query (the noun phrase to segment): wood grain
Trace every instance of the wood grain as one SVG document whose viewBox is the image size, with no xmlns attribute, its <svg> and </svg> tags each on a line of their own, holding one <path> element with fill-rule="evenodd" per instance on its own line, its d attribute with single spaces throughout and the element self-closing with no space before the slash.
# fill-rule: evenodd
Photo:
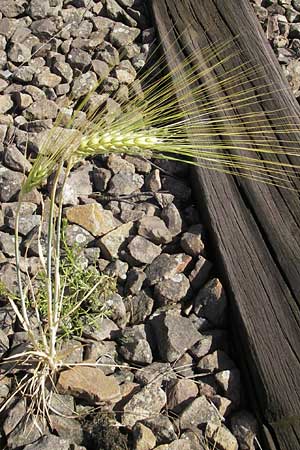
<svg viewBox="0 0 300 450">
<path fill-rule="evenodd" d="M 209 230 L 214 253 L 221 277 L 230 299 L 232 329 L 235 339 L 235 346 L 252 406 L 261 423 L 263 448 L 282 450 L 300 450 L 300 242 L 300 203 L 298 194 L 286 190 L 207 170 L 196 168 L 193 172 L 193 191 L 206 225 Z M 287 113 L 299 117 L 299 107 L 289 89 L 274 55 L 247 0 L 157 0 L 152 0 L 153 14 L 170 70 L 181 60 L 179 49 L 184 49 L 185 54 L 195 53 L 200 64 L 205 64 L 205 58 L 201 49 L 214 42 L 225 42 L 237 36 L 228 51 L 240 50 L 232 61 L 223 64 L 221 70 L 229 70 L 233 63 L 237 67 L 247 60 L 260 65 L 264 79 L 258 81 L 248 80 L 252 85 L 269 84 L 270 100 L 267 104 L 254 105 L 251 110 L 263 111 L 270 122 L 267 109 L 287 108 Z M 274 133 L 274 139 L 285 139 L 285 134 Z M 222 137 L 216 136 L 211 140 L 218 142 Z M 300 131 L 296 138 L 300 148 Z M 236 107 L 236 115 L 240 112 Z M 296 188 L 300 185 L 296 180 Z"/>
</svg>

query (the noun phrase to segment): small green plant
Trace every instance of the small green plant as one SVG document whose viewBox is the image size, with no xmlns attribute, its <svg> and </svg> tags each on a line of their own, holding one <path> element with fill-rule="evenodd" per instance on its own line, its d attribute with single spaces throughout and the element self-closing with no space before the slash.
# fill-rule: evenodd
<svg viewBox="0 0 300 450">
<path fill-rule="evenodd" d="M 104 314 L 103 302 L 105 298 L 115 287 L 114 282 L 92 269 L 81 269 L 76 251 L 65 247 L 62 223 L 63 193 L 66 181 L 74 165 L 87 158 L 114 153 L 122 153 L 146 156 L 150 153 L 157 158 L 183 161 L 209 169 L 238 174 L 258 181 L 290 187 L 287 175 L 292 179 L 298 166 L 270 161 L 261 161 L 261 154 L 279 154 L 300 156 L 291 139 L 285 148 L 272 138 L 273 130 L 262 113 L 253 111 L 233 117 L 234 107 L 249 107 L 267 99 L 268 95 L 262 86 L 258 93 L 256 87 L 249 87 L 249 76 L 254 79 L 258 77 L 256 69 L 246 66 L 234 67 L 225 74 L 199 85 L 196 81 L 203 75 L 208 74 L 235 55 L 222 58 L 222 53 L 229 45 L 225 43 L 205 50 L 205 67 L 198 66 L 193 55 L 170 73 L 165 73 L 154 79 L 152 75 L 163 63 L 160 58 L 141 79 L 145 86 L 143 99 L 131 92 L 129 100 L 121 105 L 121 113 L 107 121 L 105 108 L 94 106 L 86 109 L 99 85 L 77 106 L 74 114 L 66 126 L 75 132 L 66 133 L 60 126 L 62 117 L 58 117 L 54 129 L 48 134 L 27 178 L 21 188 L 15 226 L 15 252 L 19 296 L 14 296 L 4 290 L 30 342 L 29 349 L 6 359 L 11 361 L 26 360 L 35 368 L 19 384 L 16 392 L 29 393 L 33 402 L 32 411 L 48 418 L 47 404 L 48 396 L 46 387 L 66 365 L 60 350 L 60 340 L 62 336 L 69 337 L 75 333 L 80 333 L 86 321 L 93 320 L 96 314 Z M 22 202 L 26 194 L 44 183 L 50 175 L 54 176 L 47 220 L 47 240 L 45 256 L 39 240 L 39 255 L 41 266 L 40 276 L 33 280 L 27 275 L 25 285 L 20 266 L 20 252 L 18 244 L 18 227 Z M 256 130 L 257 120 L 271 137 L 267 140 L 259 135 Z M 296 130 L 292 123 L 281 130 L 281 117 L 276 132 L 284 131 L 292 135 Z M 209 142 L 209 138 L 218 134 L 223 138 L 218 145 Z M 82 122 L 77 121 L 79 110 L 86 110 L 86 119 Z M 226 97 L 219 96 L 219 87 L 225 86 L 228 93 Z M 178 101 L 186 103 L 184 112 L 178 108 Z M 269 116 L 274 115 L 273 127 L 279 112 L 270 111 Z M 226 116 L 219 118 L 216 113 L 226 111 Z M 36 327 L 32 323 L 31 312 L 34 312 Z M 174 85 L 172 79 L 182 80 Z M 192 94 L 186 92 L 190 87 Z"/>
</svg>

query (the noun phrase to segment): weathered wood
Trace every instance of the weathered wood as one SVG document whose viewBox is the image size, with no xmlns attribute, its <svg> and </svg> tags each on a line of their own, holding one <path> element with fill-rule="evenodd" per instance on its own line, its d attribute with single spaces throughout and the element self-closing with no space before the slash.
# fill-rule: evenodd
<svg viewBox="0 0 300 450">
<path fill-rule="evenodd" d="M 231 301 L 231 314 L 237 352 L 248 388 L 249 398 L 258 417 L 263 425 L 262 429 L 265 448 L 285 450 L 300 450 L 300 239 L 300 204 L 298 195 L 287 190 L 198 168 L 193 170 L 195 197 L 199 199 L 199 207 L 210 233 L 221 277 Z M 179 50 L 185 48 L 185 54 L 195 53 L 200 64 L 206 63 L 201 49 L 214 42 L 225 42 L 236 36 L 229 51 L 233 52 L 237 48 L 243 50 L 228 63 L 223 63 L 223 70 L 229 70 L 234 63 L 237 67 L 247 60 L 260 64 L 264 79 L 250 82 L 254 84 L 273 83 L 269 89 L 271 100 L 267 104 L 253 105 L 258 110 L 287 108 L 287 114 L 300 116 L 299 107 L 289 89 L 274 55 L 247 0 L 156 0 L 152 0 L 154 16 L 168 64 L 171 69 L 180 61 Z M 287 136 L 274 134 L 279 143 Z M 300 133 L 294 139 L 300 144 Z M 214 140 L 218 141 L 222 137 L 216 136 Z M 174 46 L 175 32 L 177 41 Z"/>
</svg>

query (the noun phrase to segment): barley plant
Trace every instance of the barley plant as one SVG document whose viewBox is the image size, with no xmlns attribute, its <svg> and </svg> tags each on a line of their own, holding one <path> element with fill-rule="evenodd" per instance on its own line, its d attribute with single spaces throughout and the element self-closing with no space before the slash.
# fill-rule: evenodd
<svg viewBox="0 0 300 450">
<path fill-rule="evenodd" d="M 249 78 L 256 81 L 259 76 L 258 70 L 250 65 L 234 67 L 224 75 L 207 77 L 205 83 L 198 83 L 199 79 L 211 73 L 225 62 L 230 61 L 231 56 L 221 56 L 228 47 L 228 42 L 204 50 L 205 66 L 200 67 L 195 56 L 187 57 L 183 63 L 169 72 L 159 69 L 165 65 L 162 57 L 156 57 L 156 62 L 141 77 L 143 90 L 131 89 L 129 100 L 121 104 L 120 110 L 114 115 L 109 115 L 103 106 L 95 103 L 96 94 L 101 88 L 101 80 L 79 105 L 72 100 L 75 111 L 67 124 L 61 127 L 62 117 L 58 116 L 54 127 L 48 134 L 26 180 L 21 188 L 15 227 L 15 252 L 19 295 L 15 296 L 8 292 L 4 292 L 11 304 L 23 329 L 28 335 L 30 344 L 26 351 L 7 357 L 4 363 L 9 367 L 26 366 L 30 369 L 18 383 L 14 395 L 22 394 L 29 398 L 32 413 L 48 418 L 48 404 L 50 388 L 55 388 L 55 381 L 58 373 L 68 366 L 60 350 L 62 340 L 79 333 L 85 323 L 93 319 L 96 313 L 105 314 L 105 299 L 114 289 L 114 280 L 92 271 L 80 271 L 76 254 L 64 244 L 62 220 L 63 200 L 63 188 L 72 168 L 84 159 L 112 153 L 127 154 L 183 161 L 212 170 L 237 174 L 255 180 L 290 188 L 289 180 L 296 176 L 293 171 L 300 168 L 286 163 L 281 164 L 271 159 L 262 161 L 261 155 L 298 155 L 298 150 L 293 143 L 293 139 L 285 143 L 273 140 L 274 124 L 277 132 L 288 131 L 290 137 L 296 130 L 293 124 L 285 125 L 285 130 L 280 126 L 281 120 L 276 123 L 279 111 L 269 111 L 268 115 L 273 118 L 273 129 L 261 112 L 251 111 L 251 106 L 267 100 L 268 96 L 264 85 L 258 90 L 249 84 Z M 54 177 L 47 220 L 47 241 L 45 253 L 39 240 L 39 254 L 41 269 L 38 276 L 32 279 L 21 272 L 18 242 L 18 226 L 23 198 L 28 192 L 43 185 L 50 176 Z M 255 128 L 258 121 L 266 136 L 270 134 L 269 140 L 261 136 Z M 218 144 L 211 143 L 209 138 L 216 135 L 222 136 Z M 246 110 L 244 114 L 234 115 L 236 107 Z M 79 119 L 81 109 L 87 113 L 85 121 Z M 227 96 L 220 95 L 220 90 L 226 86 Z M 185 103 L 184 111 L 179 109 L 178 103 Z M 1 408 L 7 407 L 7 401 Z"/>
</svg>

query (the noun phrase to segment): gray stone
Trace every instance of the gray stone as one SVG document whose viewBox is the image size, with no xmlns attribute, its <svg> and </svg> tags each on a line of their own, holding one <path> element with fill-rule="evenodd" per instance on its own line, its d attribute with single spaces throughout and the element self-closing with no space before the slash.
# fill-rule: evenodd
<svg viewBox="0 0 300 450">
<path fill-rule="evenodd" d="M 0 19 L 0 34 L 5 36 L 7 38 L 5 39 L 10 39 L 16 29 L 18 25 L 18 21 L 17 19 L 4 17 L 5 18 Z"/>
<path fill-rule="evenodd" d="M 121 195 L 129 195 L 135 192 L 140 189 L 143 185 L 144 181 L 142 176 L 137 174 L 119 173 L 113 176 L 109 182 L 109 186 L 108 193 L 118 196 Z"/>
<path fill-rule="evenodd" d="M 13 106 L 13 102 L 10 95 L 6 94 L 2 95 L 0 95 L 0 113 L 3 114 L 4 114 L 10 110 Z"/>
<path fill-rule="evenodd" d="M 91 234 L 86 230 L 78 225 L 67 225 L 65 233 L 66 238 L 66 242 L 69 247 L 77 246 L 84 247 L 86 246 L 94 240 L 94 236 Z"/>
<path fill-rule="evenodd" d="M 130 328 L 126 328 L 122 333 L 120 339 L 120 345 L 118 350 L 121 355 L 128 361 L 137 364 L 151 364 L 153 359 L 151 348 L 147 340 L 146 331 L 144 325 L 136 325 Z"/>
<path fill-rule="evenodd" d="M 146 274 L 142 271 L 136 268 L 131 268 L 127 274 L 125 289 L 125 293 L 131 295 L 137 294 L 142 288 L 142 286 L 146 278 Z"/>
<path fill-rule="evenodd" d="M 98 340 L 100 341 L 106 339 L 112 339 L 117 331 L 119 333 L 119 328 L 113 321 L 108 318 L 104 317 L 98 317 L 93 323 L 93 325 L 86 326 L 83 331 L 83 336 L 89 339 Z"/>
<path fill-rule="evenodd" d="M 203 396 L 198 397 L 189 403 L 184 409 L 180 415 L 180 426 L 181 430 L 190 429 L 197 427 L 202 426 L 210 422 L 214 423 L 217 425 L 221 425 L 221 421 L 222 419 L 215 407 L 209 403 L 209 401 Z"/>
<path fill-rule="evenodd" d="M 29 48 L 25 45 L 17 42 L 10 47 L 7 53 L 8 58 L 13 62 L 19 64 L 28 61 L 31 56 L 31 49 Z"/>
<path fill-rule="evenodd" d="M 30 95 L 19 92 L 18 92 L 14 94 L 14 99 L 19 109 L 23 110 L 30 106 L 33 102 L 33 100 L 31 96 Z"/>
<path fill-rule="evenodd" d="M 99 60 L 93 60 L 92 62 L 92 66 L 94 71 L 101 80 L 105 79 L 109 75 L 110 69 L 107 63 L 103 61 Z"/>
<path fill-rule="evenodd" d="M 173 369 L 177 376 L 185 377 L 189 377 L 192 379 L 194 378 L 195 374 L 193 370 L 194 366 L 194 362 L 192 356 L 187 352 L 177 359 L 173 365 Z"/>
<path fill-rule="evenodd" d="M 116 77 L 119 82 L 124 84 L 129 85 L 135 80 L 136 76 L 136 71 L 129 60 L 122 60 L 119 65 L 115 68 L 114 72 Z"/>
<path fill-rule="evenodd" d="M 56 34 L 57 30 L 57 26 L 56 23 L 55 18 L 44 18 L 46 19 L 42 19 L 34 21 L 31 25 L 31 29 L 33 33 L 34 34 L 42 40 L 48 40 L 52 38 L 54 34 Z"/>
<path fill-rule="evenodd" d="M 3 355 L 8 351 L 10 344 L 9 345 L 9 340 L 7 336 L 1 328 L 0 330 L 0 357 L 2 358 Z"/>
<path fill-rule="evenodd" d="M 185 300 L 190 287 L 190 284 L 188 279 L 185 275 L 181 273 L 177 273 L 168 279 L 159 282 L 155 285 L 154 290 L 154 296 L 157 300 L 160 306 L 179 302 Z"/>
<path fill-rule="evenodd" d="M 83 74 L 76 78 L 73 84 L 72 91 L 72 95 L 73 95 L 75 99 L 77 99 L 87 94 L 93 89 L 95 88 L 97 82 L 97 78 L 95 74 L 95 73 L 89 71 Z"/>
<path fill-rule="evenodd" d="M 112 295 L 105 303 L 108 309 L 110 318 L 121 328 L 124 327 L 127 321 L 127 317 L 125 305 L 122 298 L 119 294 L 115 293 L 117 294 Z M 110 269 L 108 265 L 104 272 L 108 274 L 108 275 L 113 276 L 113 274 L 114 273 L 110 272 Z M 115 263 L 120 265 L 125 264 L 127 267 L 127 264 L 121 261 L 117 260 Z"/>
<path fill-rule="evenodd" d="M 180 243 L 182 248 L 185 252 L 193 257 L 197 257 L 204 249 L 204 244 L 202 240 L 203 229 L 202 225 L 198 224 L 200 225 L 195 225 L 193 226 L 186 232 L 182 235 Z"/>
<path fill-rule="evenodd" d="M 238 450 L 238 443 L 236 439 L 232 433 L 228 429 L 225 425 L 217 424 L 213 422 L 208 422 L 205 431 L 205 435 L 210 442 L 217 448 L 221 450 Z"/>
<path fill-rule="evenodd" d="M 0 250 L 5 254 L 8 256 L 14 256 L 15 254 L 15 239 L 14 235 L 11 235 L 5 232 L 1 231 L 0 232 Z M 21 242 L 21 238 L 19 238 L 19 245 Z"/>
<path fill-rule="evenodd" d="M 137 264 L 150 264 L 161 252 L 161 248 L 148 240 L 140 236 L 135 236 L 128 245 L 128 250 L 130 255 Z"/>
<path fill-rule="evenodd" d="M 169 363 L 155 362 L 148 365 L 140 370 L 136 371 L 135 376 L 136 381 L 143 386 L 148 385 L 155 383 L 161 386 L 162 383 L 166 384 L 165 383 L 172 379 L 176 379 L 176 375 Z"/>
<path fill-rule="evenodd" d="M 37 441 L 32 444 L 26 445 L 23 450 L 69 450 L 71 442 L 70 441 L 54 435 L 46 435 L 48 436 L 43 436 L 38 439 Z"/>
<path fill-rule="evenodd" d="M 217 327 L 222 326 L 226 323 L 226 319 L 227 299 L 222 285 L 218 279 L 214 278 L 205 285 L 199 292 L 196 297 L 194 301 L 194 311 L 197 316 L 206 318 Z"/>
<path fill-rule="evenodd" d="M 16 318 L 16 314 L 10 305 L 5 305 L 0 307 L 0 326 L 3 332 L 7 335 L 9 335 L 13 333 L 13 328 Z M 0 272 L 0 276 L 1 282 L 2 280 L 7 287 L 8 287 L 6 282 L 5 281 L 2 277 L 3 273 L 3 270 L 1 266 Z"/>
<path fill-rule="evenodd" d="M 169 280 L 184 271 L 186 267 L 191 260 L 191 257 L 186 255 L 182 253 L 180 254 L 170 255 L 166 253 L 162 253 L 145 269 L 145 273 L 147 277 L 147 280 L 151 286 L 162 281 Z"/>
<path fill-rule="evenodd" d="M 35 20 L 42 19 L 46 17 L 47 17 L 50 12 L 50 7 L 49 0 L 46 0 L 42 2 L 39 0 L 31 0 L 30 4 L 29 2 L 29 7 L 27 11 L 31 18 Z"/>
<path fill-rule="evenodd" d="M 91 64 L 91 57 L 88 52 L 85 51 L 78 48 L 73 48 L 69 54 L 68 53 L 68 58 L 67 58 L 69 63 L 73 68 L 77 68 L 81 70 L 87 67 Z"/>
<path fill-rule="evenodd" d="M 133 222 L 128 222 L 128 223 L 121 225 L 98 240 L 98 244 L 105 257 L 109 259 L 117 258 L 121 247 L 129 236 L 131 231 L 133 227 Z"/>
<path fill-rule="evenodd" d="M 254 416 L 248 411 L 243 410 L 237 412 L 231 416 L 231 430 L 236 439 L 237 439 L 240 450 L 255 450 L 256 446 L 256 437 L 258 434 L 258 424 Z"/>
<path fill-rule="evenodd" d="M 201 338 L 190 350 L 191 354 L 196 358 L 200 358 L 208 354 L 213 352 L 218 349 L 227 350 L 228 346 L 228 338 L 226 330 L 215 329 L 217 330 L 212 330 L 203 333 Z"/>
<path fill-rule="evenodd" d="M 232 369 L 221 371 L 215 374 L 215 378 L 219 387 L 220 387 L 223 395 L 228 398 L 233 402 L 235 406 L 239 406 L 240 402 L 241 390 L 241 382 L 240 371 L 236 368 L 232 368 Z"/>
<path fill-rule="evenodd" d="M 14 429 L 23 418 L 26 414 L 26 406 L 25 399 L 21 399 L 7 410 L 5 419 L 3 425 L 3 430 L 6 436 L 8 436 Z"/>
<path fill-rule="evenodd" d="M 157 444 L 163 444 L 170 443 L 177 438 L 172 421 L 165 415 L 161 415 L 156 417 L 151 417 L 148 419 L 146 419 L 142 422 L 149 428 L 150 428 L 156 437 L 157 441 Z"/>
<path fill-rule="evenodd" d="M 24 173 L 28 174 L 32 166 L 31 164 L 23 154 L 18 150 L 16 146 L 12 145 L 8 146 L 4 153 L 4 162 L 7 167 L 15 171 Z"/>
<path fill-rule="evenodd" d="M 111 276 L 117 277 L 117 279 L 119 283 L 123 283 L 126 279 L 127 278 L 128 264 L 125 262 L 120 260 L 116 260 L 108 264 L 105 270 L 105 273 Z"/>
<path fill-rule="evenodd" d="M 221 350 L 217 350 L 201 358 L 197 365 L 197 369 L 202 372 L 209 373 L 218 372 L 228 370 L 235 368 L 235 364 L 229 357 L 226 353 Z"/>
<path fill-rule="evenodd" d="M 211 272 L 212 268 L 212 263 L 204 258 L 204 257 L 200 255 L 194 267 L 189 276 L 189 280 L 192 288 L 195 292 L 199 290 L 207 281 Z"/>
<path fill-rule="evenodd" d="M 150 172 L 152 166 L 148 160 L 141 156 L 137 156 L 127 155 L 125 156 L 125 160 L 129 162 L 135 166 L 136 171 L 142 173 L 146 173 Z"/>
<path fill-rule="evenodd" d="M 135 27 L 138 23 L 133 19 L 132 19 L 130 15 L 126 13 L 126 11 L 118 4 L 116 0 L 106 0 L 105 4 L 107 16 L 112 19 L 120 22 L 125 23 L 131 27 Z"/>
<path fill-rule="evenodd" d="M 93 362 L 97 362 L 102 371 L 107 375 L 114 373 L 116 366 L 117 352 L 116 347 L 116 343 L 113 341 L 104 341 L 102 342 L 92 342 L 86 347 L 85 352 L 85 359 Z"/>
<path fill-rule="evenodd" d="M 102 84 L 102 88 L 104 92 L 110 94 L 116 91 L 119 87 L 119 82 L 116 78 L 108 76 L 107 78 L 103 80 Z"/>
<path fill-rule="evenodd" d="M 153 216 L 145 216 L 139 221 L 138 226 L 138 234 L 148 239 L 152 242 L 156 244 L 165 244 L 171 242 L 172 236 L 169 231 L 165 224 L 159 217 Z"/>
<path fill-rule="evenodd" d="M 167 396 L 167 409 L 176 413 L 176 414 L 182 411 L 186 404 L 197 397 L 198 393 L 198 389 L 197 385 L 194 381 L 187 379 L 182 379 L 172 380 L 168 383 L 166 388 Z"/>
<path fill-rule="evenodd" d="M 233 404 L 231 400 L 225 397 L 223 397 L 219 395 L 215 395 L 211 397 L 211 400 L 214 405 L 215 405 L 219 412 L 221 416 L 225 418 L 231 413 L 233 408 L 234 408 Z"/>
<path fill-rule="evenodd" d="M 61 416 L 54 414 L 50 414 L 49 421 L 51 425 L 51 430 L 55 432 L 59 437 L 67 440 L 68 438 L 73 442 L 71 443 L 81 444 L 83 440 L 83 431 L 79 422 L 71 418 Z"/>
<path fill-rule="evenodd" d="M 166 394 L 160 387 L 155 384 L 151 384 L 144 387 L 140 391 L 133 395 L 131 399 L 125 404 L 123 413 L 121 421 L 124 426 L 131 428 L 135 425 L 135 423 L 144 419 L 158 415 L 166 403 Z"/>
<path fill-rule="evenodd" d="M 194 430 L 188 430 L 182 433 L 180 438 L 185 440 L 189 443 L 190 447 L 191 450 L 207 450 L 207 442 L 204 437 L 201 431 L 197 429 L 192 429 Z"/>
<path fill-rule="evenodd" d="M 125 159 L 124 159 L 119 155 L 113 153 L 107 157 L 107 167 L 115 174 L 122 172 L 123 173 L 133 174 L 135 173 L 135 169 L 134 165 L 129 162 Z"/>
<path fill-rule="evenodd" d="M 172 203 L 162 209 L 161 216 L 161 217 L 165 222 L 169 230 L 173 237 L 178 235 L 182 230 L 182 221 L 181 216 L 178 210 L 175 205 Z"/>
<path fill-rule="evenodd" d="M 111 67 L 113 67 L 119 64 L 120 60 L 118 51 L 108 42 L 104 41 L 99 47 L 97 51 L 97 58 L 98 58 L 106 63 Z"/>
<path fill-rule="evenodd" d="M 69 83 L 72 81 L 73 77 L 73 71 L 71 67 L 68 63 L 61 61 L 56 61 L 53 66 L 53 71 L 58 75 L 65 81 L 68 83 Z"/>
<path fill-rule="evenodd" d="M 104 402 L 109 403 L 115 403 L 120 400 L 120 389 L 118 384 L 113 376 L 107 376 L 98 368 L 83 366 L 78 366 L 68 369 L 60 373 L 57 385 L 58 392 L 65 394 L 71 394 L 76 397 L 84 400 L 93 405 Z"/>
<path fill-rule="evenodd" d="M 14 449 L 15 448 L 26 446 L 28 450 L 28 445 L 26 444 L 31 444 L 38 440 L 41 436 L 41 434 L 47 434 L 43 432 L 43 427 L 41 423 L 36 422 L 33 418 L 25 416 L 8 436 L 7 441 L 8 448 Z"/>
<path fill-rule="evenodd" d="M 130 316 L 130 324 L 138 324 L 144 322 L 147 317 L 149 317 L 152 312 L 154 304 L 154 301 L 150 295 L 146 291 L 142 290 L 135 295 L 136 296 L 126 298 L 126 308 Z"/>
<path fill-rule="evenodd" d="M 97 192 L 102 192 L 106 190 L 109 181 L 111 177 L 111 173 L 110 170 L 103 168 L 94 168 L 93 175 L 93 180 L 94 186 Z"/>
<path fill-rule="evenodd" d="M 177 311 L 169 310 L 171 311 L 162 312 L 153 316 L 150 322 L 158 345 L 159 346 L 158 350 L 162 360 L 164 361 L 173 362 L 181 356 L 201 338 L 200 334 L 189 319 L 181 316 Z"/>
<path fill-rule="evenodd" d="M 74 414 L 75 408 L 74 398 L 72 396 L 68 395 L 63 395 L 59 394 L 56 392 L 52 392 L 50 397 L 49 400 L 49 406 L 51 410 L 51 412 L 53 412 L 60 415 L 69 416 Z"/>
<path fill-rule="evenodd" d="M 25 7 L 26 3 L 24 0 L 6 0 L 5 2 L 1 2 L 0 5 L 0 10 L 5 17 L 12 18 L 16 17 L 20 15 L 25 11 Z"/>
<path fill-rule="evenodd" d="M 156 192 L 160 190 L 162 186 L 161 183 L 160 177 L 160 173 L 158 169 L 156 169 L 146 176 L 145 182 L 145 186 L 147 190 L 154 192 Z"/>
<path fill-rule="evenodd" d="M 24 175 L 18 172 L 13 171 L 2 166 L 0 169 L 0 202 L 7 202 L 13 200 L 16 196 L 20 190 L 22 184 L 25 179 Z"/>
<path fill-rule="evenodd" d="M 33 102 L 25 111 L 24 109 L 24 117 L 29 120 L 53 119 L 55 119 L 58 113 L 58 108 L 54 101 L 46 99 L 47 100 L 41 100 Z"/>
<path fill-rule="evenodd" d="M 152 431 L 147 427 L 141 423 L 136 423 L 133 428 L 133 442 L 134 450 L 152 450 L 156 445 L 156 438 Z"/>
<path fill-rule="evenodd" d="M 62 78 L 59 76 L 53 73 L 52 74 L 50 70 L 48 67 L 44 67 L 35 75 L 35 80 L 36 84 L 40 87 L 53 88 L 57 86 L 61 83 Z"/>
</svg>

